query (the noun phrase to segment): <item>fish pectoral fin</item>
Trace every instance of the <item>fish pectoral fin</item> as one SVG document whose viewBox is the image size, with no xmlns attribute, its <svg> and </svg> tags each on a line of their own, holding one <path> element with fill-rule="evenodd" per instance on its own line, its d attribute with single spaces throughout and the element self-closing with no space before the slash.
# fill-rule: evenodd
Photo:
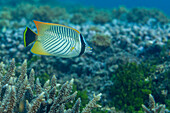
<svg viewBox="0 0 170 113">
<path fill-rule="evenodd" d="M 32 53 L 40 55 L 51 55 L 51 54 L 45 51 L 41 43 L 42 42 L 36 41 L 33 46 L 31 50 Z"/>
<path fill-rule="evenodd" d="M 75 48 L 76 47 L 73 47 L 69 50 L 72 52 Z"/>
</svg>

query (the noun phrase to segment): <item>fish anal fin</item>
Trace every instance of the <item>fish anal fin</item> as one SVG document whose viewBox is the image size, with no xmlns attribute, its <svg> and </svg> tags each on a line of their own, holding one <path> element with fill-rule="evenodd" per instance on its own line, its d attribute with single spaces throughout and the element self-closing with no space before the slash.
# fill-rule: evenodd
<svg viewBox="0 0 170 113">
<path fill-rule="evenodd" d="M 39 41 L 36 41 L 33 46 L 31 50 L 32 53 L 42 55 L 51 55 L 51 54 L 45 51 L 42 45 Z"/>
</svg>

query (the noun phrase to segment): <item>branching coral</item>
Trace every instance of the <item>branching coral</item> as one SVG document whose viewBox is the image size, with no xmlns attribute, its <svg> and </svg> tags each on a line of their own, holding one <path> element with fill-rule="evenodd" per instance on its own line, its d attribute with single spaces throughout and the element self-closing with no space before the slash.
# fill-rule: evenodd
<svg viewBox="0 0 170 113">
<path fill-rule="evenodd" d="M 148 108 L 144 105 L 142 103 L 142 106 L 143 110 L 147 113 L 165 113 L 170 111 L 166 109 L 165 110 L 165 105 L 159 104 L 161 105 L 156 104 L 154 99 L 152 95 L 150 93 L 149 96 L 149 108 Z"/>
<path fill-rule="evenodd" d="M 42 87 L 39 81 L 39 78 L 36 79 L 36 83 L 34 85 L 34 70 L 32 69 L 28 77 L 27 74 L 27 60 L 25 60 L 21 67 L 21 73 L 19 77 L 15 77 L 15 69 L 16 69 L 15 65 L 15 61 L 14 58 L 9 66 L 8 71 L 5 71 L 3 62 L 0 65 L 0 98 L 0 112 L 7 113 L 17 112 L 38 113 L 78 113 L 80 112 L 79 107 L 80 109 L 81 100 L 79 97 L 73 106 L 73 107 L 67 110 L 65 110 L 65 104 L 74 100 L 77 95 L 77 91 L 76 91 L 72 94 L 71 95 L 72 89 L 72 87 L 74 80 L 73 78 L 69 83 L 68 81 L 64 84 L 62 85 L 60 90 L 57 90 L 60 85 L 56 83 L 56 78 L 54 74 L 52 78 L 52 79 L 45 82 L 44 86 Z M 94 97 L 86 106 L 83 110 L 82 113 L 90 113 L 92 109 L 92 108 L 99 107 L 101 106 L 95 103 L 100 100 L 101 96 L 101 94 L 98 95 L 96 97 L 94 94 Z"/>
</svg>

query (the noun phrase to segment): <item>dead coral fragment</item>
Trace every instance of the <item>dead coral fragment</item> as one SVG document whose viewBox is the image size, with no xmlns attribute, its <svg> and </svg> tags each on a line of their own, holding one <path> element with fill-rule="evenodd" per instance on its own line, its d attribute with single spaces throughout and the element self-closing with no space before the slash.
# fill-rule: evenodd
<svg viewBox="0 0 170 113">
<path fill-rule="evenodd" d="M 159 104 L 161 105 L 156 104 L 154 99 L 152 95 L 150 93 L 149 96 L 149 108 L 148 108 L 144 105 L 142 103 L 142 107 L 145 112 L 146 113 L 167 113 L 170 111 L 166 109 L 165 110 L 165 105 Z"/>
<path fill-rule="evenodd" d="M 9 66 L 9 67 L 8 71 L 3 71 L 5 70 L 3 67 L 3 63 L 0 64 L 0 73 L 1 77 L 0 82 L 0 96 L 1 94 L 0 103 L 0 113 L 2 112 L 7 113 L 19 112 L 30 113 L 80 113 L 80 110 L 79 110 L 81 102 L 80 97 L 73 106 L 73 107 L 67 110 L 65 110 L 65 104 L 74 100 L 77 95 L 77 91 L 73 92 L 72 94 L 72 90 L 74 79 L 68 82 L 68 81 L 64 84 L 62 85 L 60 90 L 57 90 L 58 86 L 59 86 L 56 82 L 57 80 L 54 74 L 51 80 L 47 80 L 44 85 L 43 88 L 41 85 L 38 78 L 37 77 L 36 84 L 33 83 L 35 82 L 34 75 L 34 70 L 32 69 L 28 78 L 27 73 L 27 60 L 25 60 L 21 67 L 21 74 L 18 78 L 14 77 L 15 73 L 15 62 L 14 58 Z M 93 98 L 82 112 L 83 113 L 90 113 L 93 107 L 100 107 L 100 105 L 96 105 L 96 101 L 100 101 L 101 93 Z"/>
</svg>

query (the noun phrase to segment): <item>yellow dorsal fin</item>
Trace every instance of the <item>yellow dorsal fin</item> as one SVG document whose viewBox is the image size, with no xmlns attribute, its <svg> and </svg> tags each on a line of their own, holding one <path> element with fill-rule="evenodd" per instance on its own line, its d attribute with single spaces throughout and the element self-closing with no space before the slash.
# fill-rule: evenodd
<svg viewBox="0 0 170 113">
<path fill-rule="evenodd" d="M 81 33 L 77 30 L 71 27 L 66 26 L 64 25 L 51 23 L 47 23 L 33 20 L 37 28 L 38 34 L 39 36 L 39 34 L 43 34 L 45 30 L 49 28 L 51 25 L 58 26 L 66 27 L 72 29 L 78 33 L 80 34 Z"/>
<path fill-rule="evenodd" d="M 46 25 L 44 22 L 43 22 L 33 20 L 35 24 L 37 29 L 38 35 L 41 35 L 45 33 L 43 32 L 51 26 Z"/>
<path fill-rule="evenodd" d="M 51 54 L 45 51 L 42 45 L 39 41 L 36 41 L 33 46 L 31 50 L 32 53 L 42 55 L 51 55 Z"/>
</svg>

